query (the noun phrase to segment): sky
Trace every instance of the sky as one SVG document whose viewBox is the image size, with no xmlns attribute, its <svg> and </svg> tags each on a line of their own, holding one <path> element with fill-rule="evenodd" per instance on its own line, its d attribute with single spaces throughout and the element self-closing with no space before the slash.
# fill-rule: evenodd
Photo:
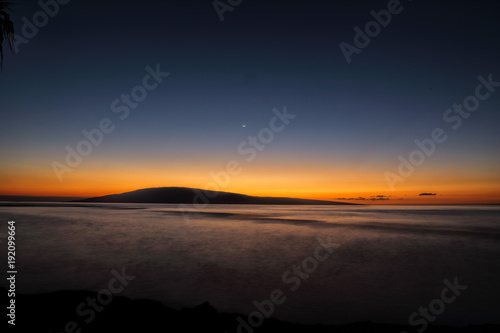
<svg viewBox="0 0 500 333">
<path fill-rule="evenodd" d="M 40 2 L 16 0 L 12 7 L 16 33 L 15 50 L 6 52 L 0 78 L 0 195 L 97 196 L 151 187 L 180 186 L 268 196 L 284 196 L 375 204 L 500 204 L 500 48 L 499 2 L 490 0 L 462 1 L 271 1 L 112 1 L 44 0 Z"/>
</svg>

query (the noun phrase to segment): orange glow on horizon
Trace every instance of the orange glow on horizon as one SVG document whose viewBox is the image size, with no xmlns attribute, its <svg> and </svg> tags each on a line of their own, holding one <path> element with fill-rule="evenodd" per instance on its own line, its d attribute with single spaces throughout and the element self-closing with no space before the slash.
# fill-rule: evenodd
<svg viewBox="0 0 500 333">
<path fill-rule="evenodd" d="M 210 161 L 198 161 L 194 159 L 186 164 L 179 163 L 172 157 L 173 162 L 169 160 L 152 164 L 148 164 L 139 160 L 103 161 L 90 161 L 64 175 L 63 181 L 59 182 L 48 161 L 44 165 L 26 163 L 21 167 L 0 169 L 2 180 L 0 184 L 0 195 L 92 197 L 126 192 L 144 188 L 179 186 L 231 192 L 259 196 L 290 197 L 377 205 L 382 204 L 500 204 L 500 175 L 478 175 L 471 171 L 464 170 L 449 172 L 422 169 L 395 187 L 393 192 L 383 175 L 388 168 L 375 165 L 363 165 L 355 168 L 345 165 L 334 163 L 317 164 L 304 162 L 276 160 L 259 161 L 240 165 L 240 173 L 227 176 L 226 163 Z M 420 196 L 419 193 L 436 193 L 436 195 Z"/>
</svg>

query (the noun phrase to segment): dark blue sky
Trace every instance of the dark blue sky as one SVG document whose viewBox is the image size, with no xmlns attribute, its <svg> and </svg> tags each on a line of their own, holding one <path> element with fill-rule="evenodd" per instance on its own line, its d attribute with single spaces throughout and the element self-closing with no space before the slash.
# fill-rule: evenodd
<svg viewBox="0 0 500 333">
<path fill-rule="evenodd" d="M 350 180 L 357 192 L 363 192 L 353 175 L 341 173 L 346 170 L 369 174 L 370 183 L 366 192 L 387 190 L 384 171 L 396 171 L 399 155 L 407 156 L 415 147 L 413 140 L 427 138 L 435 127 L 445 127 L 442 117 L 445 110 L 474 92 L 479 74 L 500 81 L 499 13 L 500 1 L 401 1 L 402 13 L 392 16 L 391 22 L 348 64 L 339 47 L 340 42 L 353 43 L 355 25 L 361 28 L 373 18 L 369 11 L 387 9 L 387 1 L 243 1 L 220 20 L 211 1 L 72 1 L 59 7 L 59 12 L 26 44 L 20 44 L 18 54 L 5 54 L 4 68 L 0 75 L 0 133 L 1 172 L 8 178 L 22 177 L 23 173 L 40 173 L 40 184 L 54 188 L 53 193 L 65 194 L 79 192 L 55 178 L 51 162 L 64 162 L 66 145 L 74 146 L 83 138 L 81 130 L 95 128 L 103 116 L 113 119 L 116 128 L 74 172 L 65 175 L 71 184 L 71 178 L 94 182 L 93 174 L 112 183 L 114 178 L 108 175 L 125 164 L 134 166 L 135 170 L 149 170 L 157 177 L 161 169 L 167 174 L 157 186 L 175 183 L 173 174 L 184 168 L 195 177 L 184 185 L 204 187 L 203 175 L 218 169 L 229 159 L 238 157 L 236 146 L 268 124 L 272 109 L 285 107 L 297 117 L 245 171 L 250 183 L 269 166 L 269 179 L 289 169 L 292 179 L 314 173 L 322 176 L 327 187 L 317 191 L 298 182 L 293 189 L 317 197 L 332 193 L 348 193 Z M 446 175 L 450 168 L 460 169 L 455 179 L 472 179 L 480 174 L 481 182 L 499 183 L 500 162 L 497 151 L 500 135 L 500 92 L 495 92 L 456 132 L 448 132 L 450 138 L 421 168 L 426 176 Z M 143 81 L 146 66 L 157 66 L 171 74 L 122 122 L 110 110 L 111 102 Z M 17 1 L 13 8 L 17 34 L 22 35 L 22 16 L 31 19 L 40 8 L 35 2 Z M 260 193 L 293 191 L 279 182 L 266 189 L 264 181 Z M 6 194 L 14 193 L 23 183 L 17 181 L 0 190 Z M 235 180 L 234 187 L 224 189 L 244 192 L 248 186 Z M 322 183 L 319 175 L 313 182 Z"/>
</svg>

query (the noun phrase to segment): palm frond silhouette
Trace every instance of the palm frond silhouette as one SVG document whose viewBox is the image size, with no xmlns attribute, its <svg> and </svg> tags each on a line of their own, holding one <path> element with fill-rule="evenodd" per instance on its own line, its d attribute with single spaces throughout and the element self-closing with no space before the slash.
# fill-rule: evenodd
<svg viewBox="0 0 500 333">
<path fill-rule="evenodd" d="M 4 53 L 3 46 L 4 41 L 8 41 L 7 42 L 11 50 L 12 50 L 14 42 L 14 25 L 9 15 L 9 11 L 11 11 L 10 7 L 12 3 L 0 0 L 0 70 L 3 66 L 3 57 Z"/>
</svg>

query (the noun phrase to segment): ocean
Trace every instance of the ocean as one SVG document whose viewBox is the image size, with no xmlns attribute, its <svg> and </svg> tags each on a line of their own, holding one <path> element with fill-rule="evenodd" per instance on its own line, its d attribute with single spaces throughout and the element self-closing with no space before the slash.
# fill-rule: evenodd
<svg viewBox="0 0 500 333">
<path fill-rule="evenodd" d="M 280 292 L 280 303 L 273 306 L 272 316 L 289 322 L 343 324 L 363 321 L 408 324 L 410 316 L 422 307 L 432 307 L 438 312 L 433 323 L 440 325 L 459 325 L 493 323 L 500 324 L 500 288 L 498 284 L 500 273 L 500 206 L 295 206 L 213 205 L 186 212 L 177 205 L 151 204 L 27 203 L 0 203 L 0 245 L 6 257 L 7 221 L 16 221 L 17 292 L 29 294 L 62 290 L 99 290 L 107 288 L 115 270 L 133 277 L 119 294 L 135 299 L 142 298 L 157 300 L 173 308 L 192 307 L 207 301 L 220 312 L 240 313 L 247 316 Z M 454 284 L 460 286 L 454 295 L 449 286 Z M 7 287 L 6 279 L 2 279 L 2 286 Z"/>
</svg>

